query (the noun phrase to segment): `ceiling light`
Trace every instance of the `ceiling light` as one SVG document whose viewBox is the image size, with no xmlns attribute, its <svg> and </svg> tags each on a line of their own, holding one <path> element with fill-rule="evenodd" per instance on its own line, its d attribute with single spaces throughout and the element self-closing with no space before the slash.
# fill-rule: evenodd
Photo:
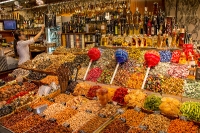
<svg viewBox="0 0 200 133">
<path fill-rule="evenodd" d="M 8 0 L 0 2 L 0 4 L 2 4 L 15 1 L 16 0 Z"/>
</svg>

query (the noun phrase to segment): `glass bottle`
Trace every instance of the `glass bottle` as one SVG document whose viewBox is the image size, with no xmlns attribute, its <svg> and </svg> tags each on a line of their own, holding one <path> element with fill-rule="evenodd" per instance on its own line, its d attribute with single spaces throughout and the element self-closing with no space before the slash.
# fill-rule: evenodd
<svg viewBox="0 0 200 133">
<path fill-rule="evenodd" d="M 144 18 L 143 32 L 145 34 L 147 34 L 147 26 L 149 18 L 148 17 L 148 12 L 147 7 L 145 7 Z"/>
<path fill-rule="evenodd" d="M 195 58 L 193 54 L 190 52 L 189 51 L 188 60 L 188 64 L 190 68 L 193 64 L 195 67 L 196 63 Z"/>
<path fill-rule="evenodd" d="M 148 36 L 151 35 L 151 28 L 152 26 L 151 19 L 149 19 L 147 25 L 147 34 Z M 151 18 L 151 13 L 149 11 L 149 18 Z"/>
<path fill-rule="evenodd" d="M 134 34 L 138 35 L 140 33 L 139 28 L 139 24 L 141 17 L 141 15 L 138 9 L 138 7 L 136 7 L 136 12 L 134 14 L 134 26 L 135 26 L 134 30 Z"/>
<path fill-rule="evenodd" d="M 187 64 L 187 61 L 186 56 L 184 52 L 182 52 L 179 59 L 179 64 Z"/>
<path fill-rule="evenodd" d="M 106 34 L 106 25 L 104 21 L 103 21 L 101 25 L 101 34 Z"/>
<path fill-rule="evenodd" d="M 147 47 L 152 47 L 152 43 L 153 44 L 151 35 L 147 37 L 146 42 Z"/>
<path fill-rule="evenodd" d="M 108 102 L 108 90 L 105 88 L 101 88 L 103 89 L 98 89 L 97 92 L 97 96 L 99 101 L 102 106 L 105 106 Z"/>
<path fill-rule="evenodd" d="M 192 65 L 190 69 L 189 67 L 189 76 L 188 74 L 187 79 L 195 80 L 195 76 L 196 70 L 195 65 Z"/>
<path fill-rule="evenodd" d="M 180 28 L 179 41 L 179 47 L 183 47 L 184 43 L 185 38 L 184 40 L 185 34 L 185 29 L 183 27 L 181 30 Z"/>
</svg>

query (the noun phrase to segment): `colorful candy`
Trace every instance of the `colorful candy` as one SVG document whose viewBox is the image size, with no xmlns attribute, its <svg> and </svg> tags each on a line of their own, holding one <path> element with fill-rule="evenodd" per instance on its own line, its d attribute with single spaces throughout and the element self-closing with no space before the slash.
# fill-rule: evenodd
<svg viewBox="0 0 200 133">
<path fill-rule="evenodd" d="M 168 50 L 164 51 L 159 51 L 160 57 L 160 62 L 170 62 L 172 54 L 170 54 L 172 53 Z"/>
</svg>

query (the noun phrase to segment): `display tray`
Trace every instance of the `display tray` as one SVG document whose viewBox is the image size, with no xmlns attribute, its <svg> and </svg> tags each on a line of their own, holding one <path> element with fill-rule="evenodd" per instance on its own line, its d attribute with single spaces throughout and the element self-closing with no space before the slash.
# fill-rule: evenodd
<svg viewBox="0 0 200 133">
<path fill-rule="evenodd" d="M 0 126 L 0 133 L 14 133 L 5 127 L 1 125 Z"/>
</svg>

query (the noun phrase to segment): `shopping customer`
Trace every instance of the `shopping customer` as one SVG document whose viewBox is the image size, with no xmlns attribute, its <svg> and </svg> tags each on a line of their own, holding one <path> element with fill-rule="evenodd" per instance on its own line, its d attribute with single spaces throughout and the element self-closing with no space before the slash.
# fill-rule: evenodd
<svg viewBox="0 0 200 133">
<path fill-rule="evenodd" d="M 14 44 L 16 47 L 17 52 L 19 57 L 19 60 L 18 65 L 20 65 L 28 60 L 30 60 L 29 49 L 29 45 L 34 43 L 34 42 L 38 40 L 38 39 L 44 31 L 44 27 L 45 28 L 43 25 L 40 31 L 35 37 L 30 39 L 31 40 L 26 40 L 26 37 L 22 31 L 15 31 L 14 36 Z"/>
</svg>

